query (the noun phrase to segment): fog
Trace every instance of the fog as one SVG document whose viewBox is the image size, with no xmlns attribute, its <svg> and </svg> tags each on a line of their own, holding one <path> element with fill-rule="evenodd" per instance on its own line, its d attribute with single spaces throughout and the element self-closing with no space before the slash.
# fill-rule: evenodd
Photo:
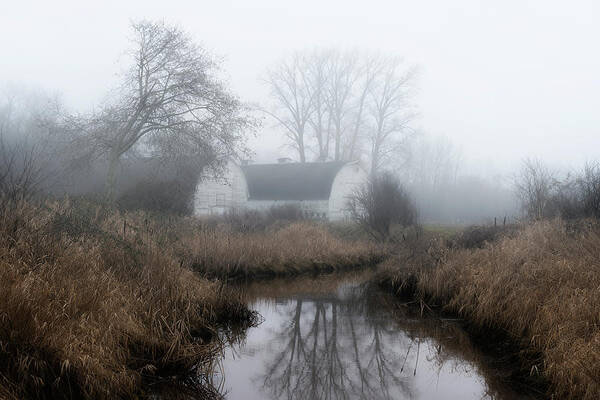
<svg viewBox="0 0 600 400">
<path fill-rule="evenodd" d="M 488 195 L 500 204 L 484 212 L 491 216 L 514 213 L 509 200 L 509 179 L 525 157 L 535 157 L 563 170 L 578 168 L 586 161 L 600 159 L 600 54 L 598 50 L 600 3 L 593 1 L 520 1 L 484 2 L 475 0 L 406 2 L 364 1 L 319 1 L 285 2 L 272 0 L 207 2 L 121 1 L 86 2 L 66 1 L 54 2 L 12 1 L 3 3 L 0 12 L 0 86 L 44 91 L 48 97 L 60 97 L 65 108 L 83 113 L 98 109 L 111 90 L 117 86 L 127 60 L 126 51 L 131 34 L 131 22 L 146 19 L 177 25 L 221 61 L 220 72 L 234 94 L 244 103 L 261 107 L 271 102 L 265 73 L 294 52 L 335 49 L 401 57 L 406 66 L 415 66 L 414 93 L 410 101 L 416 112 L 410 124 L 416 136 L 410 145 L 416 154 L 428 146 L 450 146 L 455 157 L 452 166 L 455 180 L 500 184 L 506 189 L 502 195 Z M 250 139 L 248 144 L 257 162 L 271 162 L 282 156 L 296 157 L 274 119 L 261 113 L 262 125 Z M 400 166 L 404 180 L 411 180 L 418 162 Z M 448 222 L 455 217 L 435 217 Z M 418 191 L 427 192 L 421 182 Z"/>
</svg>

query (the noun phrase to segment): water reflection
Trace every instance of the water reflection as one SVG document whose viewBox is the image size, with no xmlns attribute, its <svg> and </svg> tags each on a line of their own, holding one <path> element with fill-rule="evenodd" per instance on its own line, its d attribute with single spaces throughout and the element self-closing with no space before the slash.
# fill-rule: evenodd
<svg viewBox="0 0 600 400">
<path fill-rule="evenodd" d="M 339 278 L 298 281 L 290 283 L 272 282 L 247 288 L 251 306 L 262 314 L 265 320 L 258 328 L 250 329 L 240 344 L 229 349 L 224 359 L 220 385 L 226 389 L 228 399 L 443 399 L 520 398 L 503 386 L 501 374 L 482 371 L 479 361 L 480 356 L 472 347 L 456 322 L 417 318 L 406 315 L 393 299 L 361 282 L 361 276 L 340 283 Z"/>
</svg>

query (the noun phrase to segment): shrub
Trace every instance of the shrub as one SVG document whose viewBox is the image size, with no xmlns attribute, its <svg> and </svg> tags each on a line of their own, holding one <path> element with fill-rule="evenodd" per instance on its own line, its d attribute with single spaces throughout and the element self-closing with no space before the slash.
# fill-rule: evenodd
<svg viewBox="0 0 600 400">
<path fill-rule="evenodd" d="M 600 218 L 600 163 L 587 163 L 580 173 L 568 176 L 564 179 L 560 180 L 556 178 L 556 174 L 538 160 L 525 160 L 520 173 L 515 182 L 517 192 L 520 198 L 525 215 L 532 220 L 539 220 L 558 216 L 568 219 L 584 218 L 589 217 Z"/>
<path fill-rule="evenodd" d="M 527 159 L 523 161 L 520 171 L 515 179 L 515 186 L 517 194 L 520 199 L 522 208 L 526 216 L 533 220 L 538 220 L 555 216 L 557 211 L 552 200 L 556 196 L 559 186 L 559 182 L 556 177 L 556 173 L 550 169 L 538 159 Z"/>
<path fill-rule="evenodd" d="M 584 168 L 584 170 L 577 182 L 580 193 L 583 212 L 584 216 L 600 218 L 600 164 L 597 162 L 593 163 L 587 163 Z"/>
<path fill-rule="evenodd" d="M 156 181 L 148 179 L 137 184 L 123 193 L 117 200 L 117 204 L 121 209 L 128 210 L 141 210 L 182 215 L 188 215 L 192 213 L 192 200 L 195 187 L 195 183 L 176 179 Z"/>
<path fill-rule="evenodd" d="M 309 218 L 298 205 L 292 204 L 283 204 L 285 205 L 274 206 L 270 207 L 267 213 L 268 218 L 273 221 L 298 221 L 303 220 Z"/>
<path fill-rule="evenodd" d="M 448 240 L 448 246 L 452 248 L 461 248 L 468 249 L 483 248 L 488 243 L 493 242 L 503 235 L 504 235 L 515 230 L 515 226 L 511 225 L 507 226 L 483 225 L 477 225 L 475 226 L 471 226 L 466 228 L 452 238 Z"/>
<path fill-rule="evenodd" d="M 24 140 L 14 140 L 10 143 L 4 136 L 0 129 L 0 207 L 15 206 L 18 202 L 32 198 L 36 193 L 43 178 L 43 168 L 38 159 L 40 153 L 38 146 L 28 143 Z"/>
<path fill-rule="evenodd" d="M 239 209 L 234 209 L 230 210 L 221 216 L 206 217 L 202 218 L 202 225 L 207 228 L 215 228 L 219 226 L 227 230 L 235 232 L 262 232 L 275 225 L 280 225 L 308 219 L 299 206 L 292 204 L 273 206 L 265 210 Z"/>
<path fill-rule="evenodd" d="M 350 197 L 348 205 L 350 213 L 352 219 L 380 241 L 390 236 L 391 227 L 395 224 L 405 227 L 417 225 L 417 211 L 412 199 L 408 193 L 398 180 L 390 174 L 386 173 L 372 179 Z"/>
</svg>

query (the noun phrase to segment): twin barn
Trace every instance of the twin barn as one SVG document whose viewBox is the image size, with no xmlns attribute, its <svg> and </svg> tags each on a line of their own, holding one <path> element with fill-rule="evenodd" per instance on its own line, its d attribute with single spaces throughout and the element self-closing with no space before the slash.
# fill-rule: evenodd
<svg viewBox="0 0 600 400">
<path fill-rule="evenodd" d="M 298 206 L 308 217 L 331 220 L 342 220 L 348 218 L 347 205 L 349 196 L 359 187 L 367 181 L 367 174 L 358 162 L 331 162 L 295 163 L 282 161 L 274 164 L 257 164 L 239 165 L 233 161 L 229 162 L 223 178 L 205 180 L 199 183 L 196 189 L 194 200 L 194 213 L 199 216 L 204 215 L 218 215 L 234 209 L 266 210 L 271 207 L 290 204 Z"/>
</svg>

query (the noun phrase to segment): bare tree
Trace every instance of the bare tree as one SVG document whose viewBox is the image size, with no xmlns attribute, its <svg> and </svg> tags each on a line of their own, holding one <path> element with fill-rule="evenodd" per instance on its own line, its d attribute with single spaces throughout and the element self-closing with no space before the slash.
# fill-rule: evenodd
<svg viewBox="0 0 600 400">
<path fill-rule="evenodd" d="M 411 144 L 411 148 L 409 151 L 409 159 L 407 159 L 401 174 L 404 176 L 404 181 L 419 187 L 430 192 L 434 192 L 442 190 L 446 190 L 449 185 L 456 184 L 461 162 L 462 153 L 447 136 L 440 136 L 434 137 L 426 135 L 419 135 Z"/>
<path fill-rule="evenodd" d="M 0 209 L 4 209 L 9 205 L 15 205 L 20 201 L 30 199 L 36 192 L 43 178 L 43 169 L 41 163 L 38 162 L 37 155 L 40 150 L 35 144 L 24 141 L 19 141 L 10 143 L 6 139 L 2 128 L 0 128 Z"/>
<path fill-rule="evenodd" d="M 410 91 L 416 71 L 412 68 L 406 69 L 400 58 L 385 58 L 380 61 L 376 77 L 370 92 L 370 102 L 369 111 L 370 121 L 373 125 L 368 135 L 368 140 L 370 149 L 371 173 L 375 177 L 378 171 L 391 156 L 398 155 L 399 151 L 406 149 L 408 141 L 414 132 L 411 128 L 410 123 L 415 115 L 410 103 Z"/>
<path fill-rule="evenodd" d="M 317 142 L 317 160 L 322 161 L 326 161 L 329 157 L 329 151 L 331 139 L 331 130 L 332 120 L 330 111 L 328 107 L 327 94 L 327 87 L 329 78 L 330 64 L 330 51 L 314 52 L 310 57 L 311 61 L 308 66 L 310 75 L 308 81 L 311 86 L 311 90 L 313 94 L 313 111 L 308 121 Z"/>
<path fill-rule="evenodd" d="M 580 193 L 583 212 L 582 215 L 598 218 L 600 218 L 600 163 L 596 162 L 587 162 L 584 167 L 583 171 L 577 181 Z"/>
<path fill-rule="evenodd" d="M 14 205 L 23 200 L 29 200 L 37 193 L 50 175 L 57 175 L 50 162 L 56 156 L 54 139 L 52 135 L 61 107 L 57 99 L 39 91 L 33 91 L 18 87 L 8 88 L 3 88 L 0 100 L 0 208 L 4 208 L 9 205 Z"/>
<path fill-rule="evenodd" d="M 539 160 L 527 158 L 523 161 L 521 169 L 515 179 L 515 187 L 525 213 L 528 217 L 538 220 L 552 215 L 551 207 L 552 203 L 551 201 L 556 194 L 560 184 L 556 177 L 555 173 Z"/>
<path fill-rule="evenodd" d="M 374 174 L 389 159 L 400 154 L 408 148 L 406 144 L 411 135 L 410 123 L 414 116 L 410 102 L 410 92 L 415 70 L 405 68 L 400 59 L 353 52 L 346 52 L 335 49 L 327 49 L 318 51 L 298 52 L 269 72 L 267 81 L 276 105 L 275 111 L 265 111 L 282 125 L 292 147 L 297 150 L 301 162 L 306 161 L 306 150 L 316 141 L 317 159 L 323 161 L 330 159 L 338 161 L 358 159 L 362 156 L 370 159 Z M 370 148 L 366 157 L 361 152 L 365 147 Z"/>
<path fill-rule="evenodd" d="M 360 155 L 359 148 L 361 136 L 365 127 L 365 109 L 367 105 L 368 96 L 372 89 L 373 84 L 377 75 L 378 65 L 378 61 L 377 57 L 365 56 L 357 67 L 355 73 L 357 77 L 358 81 L 355 85 L 354 102 L 354 106 L 352 118 L 353 120 L 351 131 L 351 135 L 347 142 L 345 159 L 350 160 L 358 159 Z"/>
<path fill-rule="evenodd" d="M 179 28 L 158 23 L 144 21 L 132 25 L 134 36 L 130 53 L 133 62 L 125 73 L 116 97 L 84 124 L 76 123 L 76 129 L 80 130 L 79 142 L 86 148 L 85 154 L 90 158 L 101 156 L 108 160 L 108 170 L 106 182 L 107 197 L 113 200 L 119 162 L 126 153 L 138 150 L 160 157 L 187 156 L 202 160 L 207 166 L 218 167 L 225 157 L 243 150 L 243 131 L 254 122 L 244 113 L 245 109 L 237 99 L 227 91 L 222 82 L 214 76 L 218 66 L 212 58 Z"/>
<path fill-rule="evenodd" d="M 314 105 L 317 91 L 315 85 L 316 81 L 311 82 L 310 72 L 311 68 L 310 58 L 305 54 L 296 52 L 292 57 L 280 63 L 276 69 L 269 71 L 266 80 L 277 105 L 275 111 L 264 110 L 281 124 L 285 130 L 285 134 L 290 141 L 292 146 L 298 153 L 300 162 L 306 162 L 306 136 L 310 119 L 314 111 Z M 318 72 L 318 68 L 314 69 Z"/>
<path fill-rule="evenodd" d="M 356 73 L 356 58 L 351 54 L 346 54 L 336 51 L 329 53 L 330 65 L 328 73 L 328 82 L 326 89 L 327 108 L 328 108 L 332 123 L 334 144 L 334 160 L 339 161 L 343 159 L 342 146 L 344 126 L 348 117 L 352 110 L 353 90 L 357 78 Z"/>
</svg>

